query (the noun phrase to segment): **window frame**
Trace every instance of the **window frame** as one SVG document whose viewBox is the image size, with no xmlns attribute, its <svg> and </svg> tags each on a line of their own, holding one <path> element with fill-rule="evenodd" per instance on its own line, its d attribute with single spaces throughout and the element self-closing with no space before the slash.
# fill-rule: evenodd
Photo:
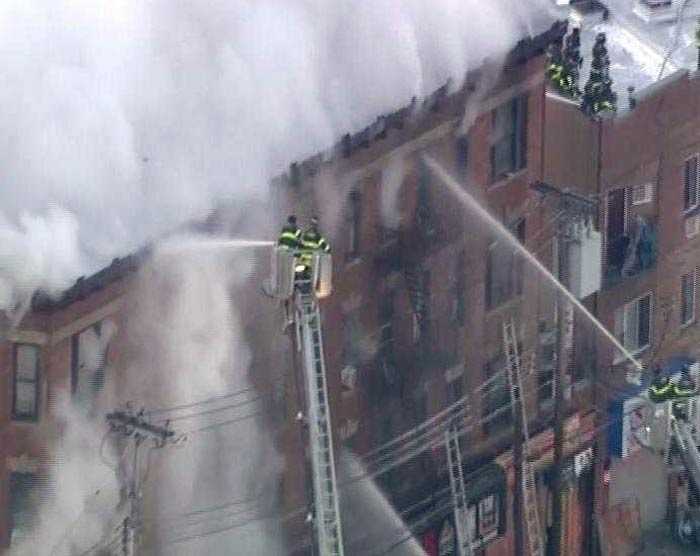
<svg viewBox="0 0 700 556">
<path fill-rule="evenodd" d="M 362 203 L 362 192 L 357 188 L 353 188 L 350 192 L 348 198 L 348 209 L 347 218 L 349 225 L 348 235 L 347 237 L 348 241 L 347 256 L 347 260 L 354 260 L 359 256 L 361 248 Z"/>
<path fill-rule="evenodd" d="M 491 182 L 494 183 L 507 178 L 527 167 L 527 129 L 529 96 L 526 92 L 510 99 L 493 109 L 491 115 L 491 121 L 492 137 L 490 151 Z M 509 158 L 508 164 L 502 167 L 497 167 L 498 150 L 507 145 Z M 504 131 L 499 129 L 499 120 L 504 112 L 509 112 L 508 121 L 508 128 Z M 494 136 L 498 133 L 499 137 Z"/>
<path fill-rule="evenodd" d="M 684 328 L 693 324 L 696 319 L 696 308 L 695 310 L 697 291 L 697 268 L 694 268 L 692 271 L 681 275 L 681 288 L 680 295 L 681 293 L 680 314 L 681 328 Z M 691 286 L 690 290 L 691 294 L 690 305 L 690 314 L 689 318 L 684 318 L 687 308 L 685 304 L 685 281 L 687 277 L 691 280 Z"/>
<path fill-rule="evenodd" d="M 684 159 L 683 170 L 683 201 L 684 213 L 690 212 L 696 209 L 700 206 L 700 153 L 695 153 Z M 694 203 L 689 203 L 689 194 L 688 187 L 689 183 L 688 174 L 689 165 L 688 164 L 691 160 L 695 160 L 695 173 L 694 196 Z"/>
<path fill-rule="evenodd" d="M 615 335 L 623 346 L 633 355 L 637 355 L 650 347 L 653 341 L 654 291 L 649 291 L 641 295 L 617 308 L 614 315 L 615 323 Z M 649 297 L 648 326 L 648 336 L 647 343 L 643 345 L 639 346 L 639 333 L 641 322 L 639 319 L 639 302 L 643 299 Z M 628 325 L 628 308 L 635 304 L 637 308 L 637 317 L 636 329 L 637 338 L 635 346 L 630 345 L 626 336 Z M 615 365 L 625 360 L 625 355 L 618 350 L 616 350 L 614 361 Z M 622 319 L 618 319 L 619 311 L 622 311 Z"/>
<path fill-rule="evenodd" d="M 503 518 L 503 497 L 501 493 L 497 491 L 492 491 L 486 493 L 475 500 L 470 501 L 467 505 L 467 510 L 465 514 L 466 524 L 471 534 L 472 544 L 472 549 L 478 549 L 485 546 L 489 543 L 503 534 L 505 523 L 502 522 Z M 484 516 L 484 504 L 489 499 L 493 499 L 493 507 L 488 513 L 493 523 L 485 523 Z M 488 528 L 484 535 L 483 529 L 485 526 Z"/>
<path fill-rule="evenodd" d="M 17 343 L 13 343 L 13 362 L 12 393 L 12 408 L 11 412 L 12 420 L 18 421 L 35 422 L 39 421 L 40 410 L 39 406 L 40 400 L 41 364 L 41 346 L 37 344 L 21 342 Z M 29 347 L 36 350 L 36 360 L 33 380 L 19 379 L 18 372 L 18 355 L 20 347 Z M 34 385 L 34 402 L 33 413 L 29 414 L 21 413 L 17 413 L 17 387 L 19 383 Z"/>
<path fill-rule="evenodd" d="M 514 298 L 523 295 L 524 289 L 524 260 L 515 249 L 499 239 L 489 244 L 486 255 L 485 300 L 486 311 L 495 310 Z M 518 240 L 524 245 L 526 237 L 526 218 L 520 218 L 508 227 Z M 503 266 L 507 266 L 507 276 L 502 279 L 507 281 L 504 294 L 494 295 L 495 279 L 495 272 L 504 272 Z M 502 254 L 497 260 L 493 260 L 498 248 L 509 250 L 507 255 Z"/>
</svg>

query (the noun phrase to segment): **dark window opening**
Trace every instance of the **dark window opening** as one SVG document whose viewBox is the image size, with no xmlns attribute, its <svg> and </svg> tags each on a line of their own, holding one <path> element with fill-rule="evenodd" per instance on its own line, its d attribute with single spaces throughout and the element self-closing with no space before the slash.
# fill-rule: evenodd
<svg viewBox="0 0 700 556">
<path fill-rule="evenodd" d="M 696 155 L 685 161 L 684 168 L 684 208 L 686 211 L 697 207 L 699 202 L 699 194 L 698 190 L 700 186 L 700 155 Z"/>
<path fill-rule="evenodd" d="M 361 245 L 361 195 L 358 190 L 354 190 L 350 193 L 349 200 L 349 211 L 348 218 L 349 222 L 348 249 L 348 258 L 354 258 L 359 254 Z"/>
<path fill-rule="evenodd" d="M 467 135 L 462 135 L 457 138 L 455 147 L 456 149 L 456 165 L 459 175 L 466 177 L 469 163 L 469 140 Z"/>
<path fill-rule="evenodd" d="M 498 307 L 513 297 L 523 293 L 524 260 L 517 253 L 513 247 L 503 240 L 499 240 L 490 245 L 487 253 L 486 268 L 486 306 L 489 310 Z M 516 226 L 513 234 L 522 244 L 525 239 L 525 220 L 521 219 Z"/>
<path fill-rule="evenodd" d="M 37 525 L 39 501 L 39 484 L 37 476 L 32 473 L 12 472 L 9 478 L 9 502 L 10 524 L 10 544 L 15 547 L 28 537 L 33 528 Z"/>
<path fill-rule="evenodd" d="M 694 321 L 695 317 L 695 301 L 696 275 L 695 271 L 682 275 L 681 284 L 681 325 L 687 325 Z"/>
<path fill-rule="evenodd" d="M 108 347 L 104 343 L 102 323 L 97 323 L 75 335 L 71 338 L 71 364 L 72 394 L 75 402 L 90 409 L 98 392 L 104 387 L 105 377 L 105 367 Z"/>
<path fill-rule="evenodd" d="M 482 412 L 484 432 L 488 434 L 492 432 L 501 430 L 511 425 L 512 421 L 512 412 L 509 388 L 505 366 L 506 363 L 505 358 L 502 354 L 486 363 L 484 367 L 484 380 L 489 381 L 487 386 L 483 389 L 483 407 Z"/>
<path fill-rule="evenodd" d="M 27 344 L 14 344 L 13 408 L 12 413 L 15 420 L 36 420 L 38 416 L 40 369 L 40 350 L 38 346 Z"/>
<path fill-rule="evenodd" d="M 494 110 L 492 114 L 492 136 L 491 157 L 492 181 L 496 181 L 522 169 L 526 166 L 527 135 L 527 96 L 523 95 L 512 99 Z"/>
</svg>

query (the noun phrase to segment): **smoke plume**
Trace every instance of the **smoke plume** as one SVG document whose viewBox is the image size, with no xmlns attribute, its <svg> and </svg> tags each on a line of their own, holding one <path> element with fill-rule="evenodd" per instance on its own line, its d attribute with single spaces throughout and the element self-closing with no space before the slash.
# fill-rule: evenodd
<svg viewBox="0 0 700 556">
<path fill-rule="evenodd" d="M 514 9 L 518 1 L 441 0 L 427 4 L 421 0 L 326 1 L 322 0 L 211 0 L 190 4 L 161 0 L 145 3 L 116 0 L 108 10 L 85 1 L 54 3 L 12 0 L 0 5 L 0 58 L 5 78 L 0 94 L 2 185 L 0 192 L 0 308 L 15 309 L 37 287 L 56 293 L 79 274 L 88 272 L 191 218 L 206 213 L 217 201 L 265 196 L 269 179 L 291 161 L 330 147 L 340 134 L 360 128 L 375 117 L 434 90 L 448 80 L 457 88 L 468 70 L 510 48 L 518 38 L 549 23 L 545 0 L 530 3 L 527 13 Z"/>
</svg>

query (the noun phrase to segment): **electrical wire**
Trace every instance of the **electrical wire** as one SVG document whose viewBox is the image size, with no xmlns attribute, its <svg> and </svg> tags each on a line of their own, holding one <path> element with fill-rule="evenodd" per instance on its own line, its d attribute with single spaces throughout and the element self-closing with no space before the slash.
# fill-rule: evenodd
<svg viewBox="0 0 700 556">
<path fill-rule="evenodd" d="M 231 398 L 236 397 L 249 392 L 254 391 L 254 387 L 248 387 L 242 389 L 199 401 L 185 404 L 151 410 L 145 412 L 145 415 L 152 416 L 190 408 Z"/>
<path fill-rule="evenodd" d="M 249 419 L 259 416 L 263 415 L 265 411 L 258 411 L 253 413 L 245 415 L 229 420 L 217 423 L 186 431 L 183 435 L 189 435 L 207 431 L 217 429 L 222 427 L 231 425 Z"/>
<path fill-rule="evenodd" d="M 300 508 L 283 515 L 277 515 L 261 516 L 234 523 L 228 526 L 204 532 L 166 540 L 161 546 L 168 546 L 174 544 L 187 542 L 217 534 L 245 526 L 258 521 L 277 520 L 281 522 L 289 521 L 297 516 L 307 512 L 307 508 Z"/>
<path fill-rule="evenodd" d="M 200 412 L 190 414 L 174 416 L 163 420 L 163 422 L 173 422 L 181 420 L 194 418 L 217 413 L 217 412 L 226 411 L 246 406 L 261 400 L 264 399 L 264 396 L 258 396 L 253 398 L 240 402 L 217 408 L 205 410 Z"/>
</svg>

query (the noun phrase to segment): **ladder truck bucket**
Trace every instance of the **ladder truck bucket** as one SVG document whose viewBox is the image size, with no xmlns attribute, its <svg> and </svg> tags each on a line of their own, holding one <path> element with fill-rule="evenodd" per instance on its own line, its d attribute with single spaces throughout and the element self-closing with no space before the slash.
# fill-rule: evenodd
<svg viewBox="0 0 700 556">
<path fill-rule="evenodd" d="M 294 252 L 284 247 L 277 246 L 272 251 L 270 284 L 271 288 L 270 294 L 277 299 L 288 299 L 292 297 L 294 290 L 295 266 L 296 258 Z"/>
<path fill-rule="evenodd" d="M 313 282 L 316 296 L 319 300 L 329 296 L 332 292 L 332 258 L 331 254 L 323 252 L 319 252 L 314 255 L 313 272 Z"/>
</svg>

